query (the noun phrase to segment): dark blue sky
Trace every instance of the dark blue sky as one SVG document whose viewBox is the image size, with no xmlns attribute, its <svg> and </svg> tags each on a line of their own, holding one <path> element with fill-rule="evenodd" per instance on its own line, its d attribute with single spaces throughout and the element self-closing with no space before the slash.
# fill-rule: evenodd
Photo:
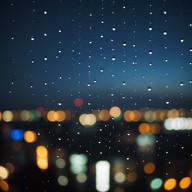
<svg viewBox="0 0 192 192">
<path fill-rule="evenodd" d="M 188 0 L 178 0 L 174 1 L 162 0 L 153 1 L 149 0 L 89 0 L 23 1 L 3 0 L 0 4 L 0 23 L 1 27 L 0 44 L 0 64 L 1 68 L 0 83 L 1 92 L 0 101 L 0 109 L 31 109 L 42 106 L 48 109 L 55 108 L 74 109 L 73 99 L 80 97 L 84 100 L 84 109 L 107 108 L 113 105 L 119 105 L 123 108 L 140 108 L 144 107 L 163 108 L 191 108 L 192 104 L 192 2 Z"/>
</svg>

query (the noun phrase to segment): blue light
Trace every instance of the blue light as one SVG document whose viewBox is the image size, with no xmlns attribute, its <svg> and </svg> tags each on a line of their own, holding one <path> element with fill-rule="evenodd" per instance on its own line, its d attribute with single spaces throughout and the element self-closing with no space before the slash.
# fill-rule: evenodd
<svg viewBox="0 0 192 192">
<path fill-rule="evenodd" d="M 24 135 L 22 130 L 18 129 L 13 129 L 11 132 L 11 138 L 14 140 L 21 141 L 23 139 Z"/>
</svg>

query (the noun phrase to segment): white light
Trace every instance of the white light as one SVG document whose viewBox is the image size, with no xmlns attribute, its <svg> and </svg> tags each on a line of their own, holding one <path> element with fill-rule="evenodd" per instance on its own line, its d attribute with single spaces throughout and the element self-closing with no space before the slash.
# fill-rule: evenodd
<svg viewBox="0 0 192 192">
<path fill-rule="evenodd" d="M 165 120 L 164 125 L 165 129 L 168 130 L 173 130 L 177 131 L 186 130 L 192 130 L 192 118 L 169 118 Z"/>
<path fill-rule="evenodd" d="M 110 188 L 110 163 L 106 161 L 100 161 L 96 163 L 96 187 L 97 191 L 101 192 L 105 192 L 109 190 Z"/>
</svg>

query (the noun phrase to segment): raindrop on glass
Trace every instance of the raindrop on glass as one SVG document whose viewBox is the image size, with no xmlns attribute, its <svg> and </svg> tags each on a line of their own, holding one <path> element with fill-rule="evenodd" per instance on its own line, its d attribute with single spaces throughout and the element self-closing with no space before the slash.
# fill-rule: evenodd
<svg viewBox="0 0 192 192">
<path fill-rule="evenodd" d="M 100 72 L 104 72 L 104 69 L 102 68 L 100 68 Z"/>
<path fill-rule="evenodd" d="M 151 91 L 152 89 L 149 85 L 147 89 L 149 91 Z"/>
<path fill-rule="evenodd" d="M 58 105 L 61 106 L 63 104 L 60 102 L 58 102 Z"/>
<path fill-rule="evenodd" d="M 191 47 L 189 51 L 192 52 L 192 48 Z"/>
<path fill-rule="evenodd" d="M 32 35 L 31 37 L 31 41 L 34 41 L 35 39 Z"/>
<path fill-rule="evenodd" d="M 164 30 L 163 35 L 165 35 L 166 37 L 167 34 L 166 30 L 165 32 Z"/>
<path fill-rule="evenodd" d="M 149 55 L 152 55 L 152 51 L 149 51 Z"/>
<path fill-rule="evenodd" d="M 149 27 L 149 31 L 152 31 L 152 27 Z"/>
<path fill-rule="evenodd" d="M 125 42 L 123 42 L 123 46 L 126 46 L 128 44 Z"/>
<path fill-rule="evenodd" d="M 189 83 L 192 84 L 192 80 L 190 80 Z"/>
<path fill-rule="evenodd" d="M 115 31 L 117 29 L 114 27 L 112 27 L 112 31 Z"/>
<path fill-rule="evenodd" d="M 95 78 L 94 83 L 96 83 L 97 82 Z"/>
<path fill-rule="evenodd" d="M 47 14 L 47 11 L 44 11 L 44 14 Z"/>
<path fill-rule="evenodd" d="M 114 57 L 112 57 L 112 61 L 115 61 L 117 59 Z"/>
<path fill-rule="evenodd" d="M 126 84 L 126 82 L 123 82 L 123 86 L 127 85 Z"/>
<path fill-rule="evenodd" d="M 89 88 L 91 86 L 89 82 L 87 85 Z"/>
<path fill-rule="evenodd" d="M 168 101 L 166 101 L 167 106 L 170 102 Z"/>
<path fill-rule="evenodd" d="M 184 40 L 185 39 L 180 39 L 180 43 L 181 41 L 183 44 Z"/>
<path fill-rule="evenodd" d="M 182 82 L 180 82 L 180 86 L 183 86 L 185 84 Z"/>
</svg>

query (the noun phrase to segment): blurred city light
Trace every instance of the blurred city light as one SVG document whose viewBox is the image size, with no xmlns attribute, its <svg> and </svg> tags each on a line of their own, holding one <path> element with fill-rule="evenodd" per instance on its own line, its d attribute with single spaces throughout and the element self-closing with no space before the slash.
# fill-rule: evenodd
<svg viewBox="0 0 192 192">
<path fill-rule="evenodd" d="M 51 122 L 63 122 L 66 118 L 66 113 L 63 111 L 49 111 L 47 114 L 47 119 Z"/>
<path fill-rule="evenodd" d="M 67 177 L 63 175 L 60 175 L 57 180 L 60 185 L 62 186 L 66 186 L 68 183 L 69 182 Z"/>
<path fill-rule="evenodd" d="M 22 130 L 18 129 L 14 129 L 12 130 L 11 131 L 11 137 L 13 140 L 20 141 L 23 139 L 24 135 Z"/>
<path fill-rule="evenodd" d="M 146 174 L 150 174 L 154 172 L 156 167 L 154 163 L 150 162 L 146 163 L 144 167 L 144 171 Z"/>
<path fill-rule="evenodd" d="M 12 112 L 10 111 L 4 111 L 2 115 L 3 120 L 6 122 L 11 122 L 12 121 L 14 116 Z"/>
<path fill-rule="evenodd" d="M 165 129 L 168 130 L 173 130 L 177 131 L 186 130 L 192 130 L 192 118 L 169 118 L 165 120 L 164 125 Z"/>
<path fill-rule="evenodd" d="M 117 172 L 116 174 L 115 172 L 114 178 L 117 183 L 123 183 L 125 181 L 126 177 L 124 173 L 122 172 Z"/>
<path fill-rule="evenodd" d="M 176 179 L 172 178 L 170 178 L 166 180 L 164 184 L 164 189 L 168 191 L 172 190 L 176 187 L 177 181 L 176 183 Z"/>
<path fill-rule="evenodd" d="M 80 123 L 84 126 L 93 126 L 96 122 L 96 116 L 93 114 L 82 114 L 79 118 Z"/>
<path fill-rule="evenodd" d="M 105 192 L 109 190 L 110 188 L 110 163 L 107 161 L 100 161 L 96 163 L 96 189 L 100 192 Z"/>
<path fill-rule="evenodd" d="M 56 159 L 55 163 L 56 165 L 59 169 L 63 169 L 66 165 L 66 163 L 64 159 L 60 158 Z"/>
<path fill-rule="evenodd" d="M 148 134 L 144 135 L 140 135 L 138 136 L 136 142 L 137 140 L 137 145 L 138 145 L 140 150 L 143 151 L 147 151 L 154 146 L 155 142 L 155 138 L 154 135 Z"/>
<path fill-rule="evenodd" d="M 153 179 L 150 183 L 150 188 L 154 191 L 158 190 L 162 187 L 163 183 L 162 179 L 160 178 L 157 178 Z"/>
<path fill-rule="evenodd" d="M 74 101 L 74 105 L 77 107 L 79 107 L 83 106 L 84 101 L 82 101 L 84 100 L 80 98 L 76 98 Z"/>
<path fill-rule="evenodd" d="M 84 173 L 79 173 L 78 175 L 77 173 L 76 180 L 80 183 L 85 183 L 87 180 L 87 175 Z"/>
<path fill-rule="evenodd" d="M 4 179 L 3 180 L 8 178 L 9 174 L 8 169 L 2 166 L 0 166 L 0 179 Z"/>
<path fill-rule="evenodd" d="M 70 169 L 73 174 L 85 173 L 87 170 L 87 165 L 88 159 L 86 155 L 82 154 L 73 154 L 69 157 L 70 163 Z"/>
<path fill-rule="evenodd" d="M 109 111 L 104 109 L 105 110 L 102 110 L 100 111 L 98 116 L 101 122 L 102 121 L 108 121 L 110 119 L 110 115 Z"/>
<path fill-rule="evenodd" d="M 0 180 L 0 189 L 2 189 L 2 191 L 9 191 L 9 186 L 7 182 L 3 180 Z"/>
<path fill-rule="evenodd" d="M 115 119 L 120 117 L 121 115 L 121 109 L 117 106 L 115 106 L 111 108 L 109 112 L 111 116 L 111 117 L 115 118 Z"/>
<path fill-rule="evenodd" d="M 139 121 L 141 118 L 141 113 L 139 111 L 135 110 L 131 111 L 132 110 L 128 110 L 124 112 L 124 120 L 128 122 L 133 122 L 131 121 L 135 122 Z"/>
<path fill-rule="evenodd" d="M 48 168 L 48 151 L 46 147 L 42 146 L 38 146 L 36 149 L 36 161 L 37 165 L 40 169 L 45 170 Z"/>
<path fill-rule="evenodd" d="M 32 143 L 36 141 L 37 140 L 37 136 L 35 132 L 33 131 L 25 131 L 24 136 L 25 141 L 28 143 Z"/>
<path fill-rule="evenodd" d="M 191 178 L 189 177 L 185 177 L 181 179 L 179 183 L 180 188 L 183 189 L 187 189 L 191 184 Z"/>
</svg>

